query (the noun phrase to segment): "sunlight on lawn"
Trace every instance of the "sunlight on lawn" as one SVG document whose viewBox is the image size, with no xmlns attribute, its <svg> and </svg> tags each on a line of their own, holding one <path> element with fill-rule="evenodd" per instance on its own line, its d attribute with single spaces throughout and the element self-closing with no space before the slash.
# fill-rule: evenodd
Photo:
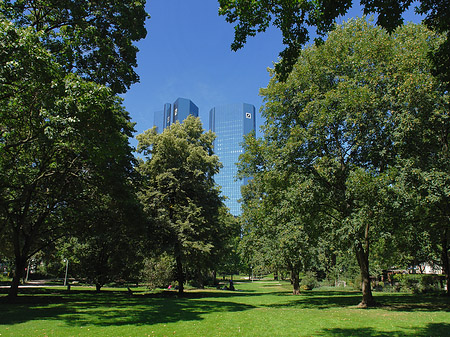
<svg viewBox="0 0 450 337">
<path fill-rule="evenodd" d="M 450 330 L 450 308 L 449 299 L 438 295 L 422 296 L 399 293 L 376 293 L 376 298 L 383 306 L 374 309 L 364 310 L 355 308 L 360 299 L 360 292 L 323 290 L 305 291 L 299 296 L 292 296 L 290 283 L 274 281 L 258 282 L 235 282 L 236 292 L 212 289 L 200 290 L 190 290 L 180 299 L 175 291 L 152 293 L 140 289 L 132 296 L 118 289 L 109 289 L 96 294 L 92 289 L 75 287 L 69 292 L 60 288 L 23 290 L 16 304 L 7 304 L 4 295 L 0 296 L 0 335 L 5 336 L 167 336 L 171 335 L 186 336 L 395 336 L 445 336 Z"/>
</svg>

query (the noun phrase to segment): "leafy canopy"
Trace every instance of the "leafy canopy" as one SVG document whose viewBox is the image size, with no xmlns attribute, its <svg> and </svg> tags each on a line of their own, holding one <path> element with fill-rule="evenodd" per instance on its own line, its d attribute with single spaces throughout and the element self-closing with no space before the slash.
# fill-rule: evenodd
<svg viewBox="0 0 450 337">
<path fill-rule="evenodd" d="M 445 105 L 446 100 L 442 85 L 431 73 L 432 64 L 427 55 L 439 47 L 443 39 L 422 26 L 414 25 L 403 26 L 391 33 L 367 23 L 364 19 L 356 19 L 337 27 L 323 44 L 304 49 L 287 80 L 283 81 L 277 76 L 273 76 L 267 88 L 260 90 L 265 100 L 263 114 L 266 119 L 263 140 L 246 139 L 246 152 L 241 158 L 240 170 L 243 175 L 254 177 L 256 190 L 252 190 L 247 203 L 250 207 L 250 215 L 265 222 L 271 217 L 258 214 L 265 209 L 276 215 L 292 202 L 300 209 L 300 216 L 295 212 L 285 212 L 288 216 L 280 222 L 287 229 L 289 224 L 304 225 L 303 218 L 316 220 L 316 229 L 324 228 L 327 237 L 338 237 L 355 252 L 365 284 L 362 304 L 368 305 L 372 301 L 369 282 L 369 260 L 371 244 L 394 233 L 396 224 L 392 215 L 402 210 L 396 199 L 394 184 L 399 156 L 405 146 L 412 148 L 426 139 L 413 137 L 409 129 L 420 114 L 427 121 L 432 121 Z M 281 194 L 288 198 L 288 202 L 276 201 Z M 278 202 L 275 207 L 266 207 L 273 201 Z M 329 227 L 320 227 L 326 218 Z M 298 187 L 289 194 L 289 186 Z M 278 178 L 289 182 L 288 188 Z M 425 136 L 428 132 L 424 123 Z"/>
<path fill-rule="evenodd" d="M 295 64 L 303 46 L 310 40 L 309 30 L 314 27 L 318 36 L 317 42 L 321 42 L 326 33 L 334 28 L 336 19 L 346 14 L 355 2 L 351 0 L 219 0 L 219 14 L 225 16 L 227 22 L 236 23 L 234 41 L 231 46 L 232 50 L 236 50 L 244 46 L 249 36 L 254 36 L 258 33 L 263 32 L 272 24 L 282 32 L 283 42 L 287 47 L 280 53 L 281 61 L 274 67 L 281 79 L 285 80 Z M 377 24 L 391 32 L 397 27 L 403 24 L 402 14 L 413 4 L 413 0 L 388 1 L 384 0 L 361 0 L 364 16 L 373 13 L 377 13 Z M 448 1 L 444 0 L 419 0 L 416 12 L 426 16 L 425 21 L 428 27 L 442 33 L 448 34 L 450 26 L 450 15 Z M 450 42 L 445 42 L 434 56 L 434 60 L 436 71 L 449 81 L 450 73 L 445 65 L 449 65 Z"/>
<path fill-rule="evenodd" d="M 218 171 L 221 165 L 217 156 L 213 154 L 213 142 L 215 135 L 210 131 L 204 132 L 200 120 L 190 115 L 183 123 L 177 123 L 158 134 L 155 128 L 148 130 L 137 136 L 139 142 L 137 150 L 145 156 L 138 169 L 144 180 L 140 198 L 145 210 L 159 231 L 160 238 L 169 253 L 173 254 L 176 259 L 178 271 L 177 277 L 181 293 L 184 279 L 182 266 L 187 263 L 199 263 L 207 256 L 211 256 L 216 244 L 216 238 L 220 236 L 219 211 L 223 206 L 219 191 L 215 185 L 213 177 Z"/>
<path fill-rule="evenodd" d="M 15 281 L 17 285 L 27 259 L 35 253 L 53 241 L 69 233 L 76 217 L 73 211 L 75 206 L 93 197 L 96 188 L 119 185 L 128 179 L 132 171 L 132 152 L 128 142 L 133 130 L 133 125 L 119 98 L 108 87 L 84 80 L 75 74 L 67 74 L 41 42 L 44 33 L 37 33 L 31 28 L 21 28 L 6 20 L 0 20 L 0 195 L 0 234 L 2 253 L 15 258 L 16 266 Z"/>
<path fill-rule="evenodd" d="M 9 20 L 22 27 L 32 27 L 36 30 L 43 33 L 40 37 L 44 47 L 50 51 L 55 56 L 58 63 L 68 72 L 74 72 L 85 79 L 109 86 L 114 92 L 119 93 L 125 92 L 128 87 L 139 80 L 138 76 L 133 68 L 137 66 L 136 57 L 138 48 L 132 43 L 146 37 L 146 31 L 144 24 L 149 15 L 145 11 L 145 0 L 139 1 L 130 0 L 118 1 L 42 0 L 1 0 L 0 5 L 0 16 Z"/>
</svg>

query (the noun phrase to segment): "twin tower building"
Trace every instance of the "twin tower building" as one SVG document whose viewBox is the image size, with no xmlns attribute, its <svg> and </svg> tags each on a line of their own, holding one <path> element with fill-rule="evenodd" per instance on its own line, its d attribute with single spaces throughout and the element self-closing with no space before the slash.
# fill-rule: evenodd
<svg viewBox="0 0 450 337">
<path fill-rule="evenodd" d="M 217 135 L 214 144 L 214 151 L 222 163 L 223 167 L 215 178 L 216 183 L 221 186 L 222 194 L 226 197 L 225 204 L 235 216 L 240 215 L 241 211 L 238 201 L 241 197 L 240 186 L 246 184 L 246 180 L 240 181 L 236 179 L 238 156 L 244 152 L 241 145 L 245 135 L 255 130 L 255 108 L 252 104 L 241 103 L 213 107 L 209 112 L 209 129 Z M 155 112 L 154 119 L 154 124 L 159 132 L 168 127 L 177 121 L 181 122 L 190 115 L 198 117 L 199 109 L 191 100 L 184 98 L 179 98 L 172 104 L 166 103 L 163 110 Z"/>
</svg>

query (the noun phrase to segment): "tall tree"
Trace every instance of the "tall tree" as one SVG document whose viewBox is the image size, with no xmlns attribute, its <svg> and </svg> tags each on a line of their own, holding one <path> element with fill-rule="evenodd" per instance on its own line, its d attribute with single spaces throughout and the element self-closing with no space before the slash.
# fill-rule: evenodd
<svg viewBox="0 0 450 337">
<path fill-rule="evenodd" d="M 423 231 L 424 245 L 430 245 L 439 257 L 439 263 L 447 277 L 447 294 L 450 294 L 450 180 L 450 155 L 449 151 L 450 133 L 450 97 L 448 89 L 449 83 L 443 81 L 443 75 L 431 76 L 430 71 L 435 75 L 434 68 L 422 55 L 430 53 L 440 52 L 442 45 L 439 40 L 443 39 L 429 34 L 404 30 L 402 34 L 398 34 L 399 40 L 407 41 L 411 47 L 407 49 L 399 44 L 396 50 L 400 84 L 396 89 L 395 104 L 400 112 L 396 120 L 395 145 L 397 150 L 401 172 L 398 176 L 398 185 L 400 190 L 412 207 L 412 219 L 420 224 L 419 228 Z M 431 44 L 436 48 L 428 49 Z"/>
<path fill-rule="evenodd" d="M 281 61 L 274 68 L 282 80 L 286 79 L 293 67 L 305 43 L 309 41 L 309 30 L 314 27 L 318 36 L 317 42 L 329 31 L 333 29 L 336 19 L 341 16 L 345 15 L 356 1 L 347 0 L 229 0 L 219 0 L 219 14 L 225 16 L 227 21 L 231 23 L 236 23 L 234 41 L 230 48 L 237 50 L 244 46 L 248 38 L 266 30 L 271 24 L 281 30 L 286 49 L 280 53 Z M 365 16 L 374 13 L 378 14 L 377 24 L 391 32 L 403 23 L 402 14 L 416 1 L 410 0 L 360 0 Z M 429 28 L 433 29 L 443 34 L 450 34 L 450 8 L 448 0 L 419 0 L 416 12 L 425 16 L 425 22 Z M 433 55 L 436 72 L 442 75 L 446 81 L 450 81 L 450 71 L 448 67 L 450 54 L 450 39 L 447 39 Z"/>
<path fill-rule="evenodd" d="M 0 20 L 0 211 L 0 236 L 4 243 L 1 247 L 7 255 L 15 258 L 15 272 L 9 296 L 15 297 L 27 259 L 49 243 L 66 234 L 69 223 L 67 219 L 73 217 L 71 210 L 81 194 L 92 186 L 107 185 L 115 179 L 125 179 L 132 170 L 131 149 L 128 143 L 133 127 L 128 114 L 121 105 L 120 99 L 104 86 L 85 81 L 76 75 L 66 73 L 41 43 L 43 33 L 34 33 L 33 29 L 16 28 L 11 22 Z"/>
<path fill-rule="evenodd" d="M 243 232 L 241 243 L 241 248 L 246 255 L 257 257 L 253 263 L 262 264 L 276 272 L 280 270 L 289 270 L 293 287 L 293 295 L 300 294 L 300 272 L 309 270 L 313 258 L 313 248 L 316 243 L 320 228 L 317 214 L 313 212 L 308 201 L 311 197 L 308 180 L 303 181 L 294 175 L 277 169 L 275 164 L 270 167 L 262 165 L 255 165 L 255 158 L 268 157 L 263 159 L 266 164 L 275 158 L 270 157 L 269 143 L 256 140 L 252 134 L 246 138 L 244 145 L 245 152 L 240 158 L 240 176 L 253 176 L 248 184 L 242 188 L 243 196 L 243 212 L 242 216 Z M 315 222 L 311 221 L 313 215 Z"/>
<path fill-rule="evenodd" d="M 393 179 L 398 151 L 397 123 L 416 109 L 424 108 L 422 113 L 432 119 L 435 106 L 406 106 L 397 93 L 410 78 L 415 79 L 417 74 L 431 77 L 430 70 L 431 66 L 426 54 L 439 47 L 440 39 L 422 26 L 407 25 L 389 35 L 385 30 L 371 26 L 363 19 L 349 21 L 332 32 L 322 46 L 313 46 L 303 50 L 289 77 L 283 83 L 276 75 L 272 78 L 267 88 L 261 90 L 266 102 L 263 111 L 266 121 L 264 137 L 271 150 L 266 167 L 275 172 L 280 171 L 297 176 L 300 182 L 309 183 L 315 211 L 329 219 L 329 223 L 334 224 L 336 233 L 353 248 L 361 272 L 363 296 L 360 306 L 365 307 L 374 304 L 370 286 L 370 276 L 369 261 L 371 244 L 386 232 L 391 232 L 394 225 L 391 215 L 395 211 Z M 423 88 L 435 98 L 441 94 L 437 86 L 429 86 Z M 414 50 L 414 59 L 403 57 L 406 50 Z M 414 90 L 413 85 L 404 91 Z M 251 161 L 249 168 L 256 165 Z"/>
<path fill-rule="evenodd" d="M 124 173 L 120 166 L 116 167 L 111 165 L 109 174 L 116 170 L 114 179 L 104 179 L 104 184 L 100 183 L 86 187 L 77 198 L 77 202 L 71 211 L 72 216 L 65 219 L 72 224 L 70 232 L 72 239 L 68 242 L 64 242 L 65 257 L 78 262 L 71 261 L 72 275 L 86 279 L 94 284 L 98 292 L 108 282 L 120 280 L 137 280 L 143 261 L 143 244 L 145 240 L 145 220 L 140 203 L 136 194 L 135 174 L 127 174 L 124 178 L 119 175 Z"/>
<path fill-rule="evenodd" d="M 176 275 L 180 293 L 184 292 L 185 273 L 183 269 L 188 260 L 201 262 L 200 257 L 211 254 L 214 248 L 215 236 L 217 232 L 219 210 L 223 204 L 213 178 L 218 171 L 221 165 L 217 156 L 213 154 L 213 141 L 215 137 L 211 131 L 204 132 L 200 120 L 190 115 L 183 123 L 177 123 L 166 129 L 159 135 L 154 128 L 136 136 L 139 142 L 138 151 L 145 156 L 145 160 L 141 162 L 138 169 L 144 179 L 143 186 L 140 196 L 144 209 L 159 229 L 161 237 L 167 251 L 175 257 L 176 263 Z"/>
<path fill-rule="evenodd" d="M 137 66 L 136 57 L 138 48 L 132 43 L 146 37 L 146 31 L 144 24 L 149 15 L 145 11 L 145 0 L 139 1 L 126 0 L 122 1 L 47 0 L 1 0 L 0 5 L 0 15 L 22 27 L 31 27 L 36 30 L 44 33 L 40 38 L 43 45 L 55 56 L 58 63 L 68 72 L 73 72 L 85 79 L 109 86 L 115 93 L 122 93 L 140 79 L 133 68 Z"/>
</svg>

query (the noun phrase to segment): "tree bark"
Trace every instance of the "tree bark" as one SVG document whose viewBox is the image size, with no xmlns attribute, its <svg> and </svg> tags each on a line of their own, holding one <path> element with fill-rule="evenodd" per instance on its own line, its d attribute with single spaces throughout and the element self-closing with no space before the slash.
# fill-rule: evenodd
<svg viewBox="0 0 450 337">
<path fill-rule="evenodd" d="M 15 260 L 15 269 L 14 274 L 11 285 L 8 295 L 9 300 L 12 300 L 17 297 L 18 293 L 18 288 L 20 283 L 20 279 L 23 278 L 26 265 L 27 265 L 27 258 L 30 244 L 28 235 L 25 237 L 22 244 L 20 238 L 20 226 L 15 226 L 13 232 L 13 241 Z"/>
<path fill-rule="evenodd" d="M 184 275 L 182 265 L 181 256 L 178 254 L 176 258 L 176 270 L 178 285 L 178 292 L 179 294 L 183 294 L 184 292 Z"/>
<path fill-rule="evenodd" d="M 300 293 L 300 285 L 299 272 L 296 268 L 292 268 L 291 271 L 291 282 L 293 286 L 293 295 L 299 295 Z"/>
<path fill-rule="evenodd" d="M 361 276 L 362 282 L 362 300 L 358 307 L 363 308 L 371 307 L 377 305 L 373 297 L 371 290 L 370 276 L 369 269 L 369 254 L 368 249 L 364 250 L 363 246 L 359 243 L 356 248 L 356 255 L 360 269 Z M 368 248 L 368 241 L 366 244 Z"/>
<path fill-rule="evenodd" d="M 447 290 L 446 293 L 447 296 L 450 296 L 450 266 L 449 249 L 448 234 L 448 230 L 446 227 L 441 238 L 442 251 L 441 252 L 441 258 L 443 270 L 446 277 Z"/>
<path fill-rule="evenodd" d="M 15 257 L 15 268 L 14 275 L 12 281 L 11 286 L 8 293 L 8 298 L 11 300 L 17 297 L 18 293 L 18 286 L 19 288 L 21 278 L 23 278 L 27 260 L 26 258 L 20 255 Z"/>
</svg>

